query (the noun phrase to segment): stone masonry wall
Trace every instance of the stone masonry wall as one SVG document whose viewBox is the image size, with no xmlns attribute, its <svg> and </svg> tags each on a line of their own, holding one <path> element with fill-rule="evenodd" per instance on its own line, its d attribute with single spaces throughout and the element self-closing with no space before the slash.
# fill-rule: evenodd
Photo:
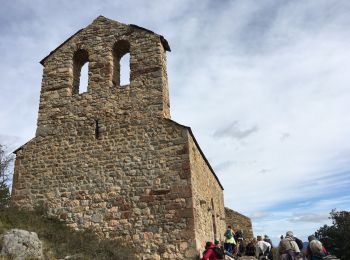
<svg viewBox="0 0 350 260">
<path fill-rule="evenodd" d="M 193 199 L 196 240 L 197 248 L 203 250 L 206 241 L 212 241 L 216 239 L 224 240 L 223 236 L 225 231 L 225 215 L 223 194 L 223 190 L 213 173 L 205 159 L 200 151 L 200 149 L 193 137 L 189 134 L 190 167 L 192 179 L 191 177 L 193 192 Z"/>
<path fill-rule="evenodd" d="M 161 42 L 159 35 L 100 17 L 98 17 L 92 24 L 71 38 L 53 53 L 43 60 L 44 68 L 40 101 L 38 121 L 37 136 L 43 136 L 50 134 L 74 134 L 77 128 L 75 125 L 84 122 L 86 118 L 86 105 L 91 103 L 96 109 L 89 114 L 91 125 L 103 114 L 110 116 L 120 116 L 124 114 L 130 114 L 143 117 L 170 117 L 166 67 L 166 60 L 164 47 Z M 130 45 L 130 86 L 113 86 L 113 48 L 123 41 L 127 41 Z M 73 85 L 74 77 L 74 54 L 80 50 L 88 51 L 89 73 L 88 92 L 81 94 L 74 93 Z M 110 107 L 105 107 L 105 102 L 109 103 Z M 71 102 L 76 104 L 72 110 Z"/>
<path fill-rule="evenodd" d="M 234 231 L 241 230 L 243 230 L 244 236 L 244 238 L 250 239 L 254 237 L 253 232 L 251 219 L 235 211 L 225 207 L 226 223 L 226 225 L 231 225 Z"/>
<path fill-rule="evenodd" d="M 23 207 L 31 207 L 43 201 L 50 213 L 57 216 L 76 228 L 92 228 L 107 237 L 122 237 L 134 243 L 146 257 L 168 259 L 177 257 L 181 260 L 191 244 L 194 236 L 189 232 L 188 217 L 184 212 L 175 210 L 192 206 L 190 176 L 181 174 L 182 164 L 188 164 L 188 154 L 182 152 L 187 139 L 184 129 L 167 120 L 162 119 L 170 116 L 165 63 L 165 51 L 159 35 L 100 17 L 89 26 L 71 38 L 51 54 L 43 61 L 44 71 L 40 101 L 37 136 L 18 151 L 15 168 L 13 191 L 13 204 Z M 129 86 L 114 86 L 112 81 L 113 61 L 113 47 L 119 40 L 127 40 L 130 44 L 131 81 Z M 88 51 L 89 71 L 88 91 L 82 94 L 74 93 L 73 85 L 75 68 L 73 61 L 75 52 L 82 49 Z"/>
<path fill-rule="evenodd" d="M 166 70 L 166 58 L 165 51 L 168 47 L 161 36 L 144 29 L 115 22 L 100 16 L 93 23 L 70 38 L 43 60 L 44 70 L 40 100 L 37 132 L 35 138 L 17 150 L 13 183 L 12 204 L 19 207 L 32 208 L 37 204 L 44 204 L 50 213 L 76 229 L 91 228 L 104 237 L 120 237 L 134 244 L 145 259 L 193 259 L 206 240 L 214 238 L 214 227 L 218 238 L 224 233 L 224 210 L 222 189 L 189 129 L 170 120 L 169 99 Z M 130 85 L 120 87 L 114 77 L 116 71 L 115 49 L 121 45 L 118 55 L 123 51 L 130 51 Z M 79 94 L 77 87 L 79 69 L 85 61 L 89 61 L 89 80 L 87 92 Z"/>
<path fill-rule="evenodd" d="M 142 252 L 152 256 L 162 255 L 162 259 L 171 259 L 182 256 L 193 242 L 193 225 L 189 225 L 189 217 L 185 209 L 192 206 L 190 179 L 179 171 L 187 162 L 187 155 L 182 153 L 185 144 L 181 129 L 174 129 L 173 125 L 169 123 L 139 121 L 139 125 L 125 123 L 126 127 L 120 128 L 120 124 L 110 124 L 106 129 L 105 136 L 98 140 L 94 139 L 93 130 L 89 134 L 70 140 L 60 136 L 39 138 L 31 142 L 22 150 L 17 153 L 14 193 L 13 193 L 15 204 L 24 206 L 33 205 L 41 201 L 49 208 L 49 213 L 57 216 L 75 228 L 92 228 L 107 237 L 121 237 L 134 243 Z"/>
</svg>

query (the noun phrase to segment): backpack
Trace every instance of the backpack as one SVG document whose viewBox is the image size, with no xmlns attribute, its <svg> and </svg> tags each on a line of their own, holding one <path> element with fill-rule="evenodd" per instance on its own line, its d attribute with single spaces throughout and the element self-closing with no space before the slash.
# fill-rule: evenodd
<svg viewBox="0 0 350 260">
<path fill-rule="evenodd" d="M 225 236 L 227 239 L 231 239 L 233 236 L 232 231 L 228 229 L 225 234 Z"/>
<path fill-rule="evenodd" d="M 241 238 L 243 239 L 243 234 L 241 230 L 238 230 L 235 235 L 235 239 L 239 240 L 237 239 Z"/>
<path fill-rule="evenodd" d="M 287 250 L 286 253 L 288 255 L 288 259 L 291 260 L 296 260 L 296 252 L 292 250 Z"/>
<path fill-rule="evenodd" d="M 218 247 L 214 247 L 213 250 L 215 254 L 218 259 L 225 259 L 224 249 L 223 251 L 223 249 Z"/>
<path fill-rule="evenodd" d="M 255 256 L 255 249 L 256 251 L 254 244 L 250 242 L 246 247 L 246 255 L 249 256 Z"/>
<path fill-rule="evenodd" d="M 301 252 L 303 248 L 303 242 L 299 239 L 295 237 L 294 236 L 295 241 L 297 244 L 300 250 Z"/>
</svg>

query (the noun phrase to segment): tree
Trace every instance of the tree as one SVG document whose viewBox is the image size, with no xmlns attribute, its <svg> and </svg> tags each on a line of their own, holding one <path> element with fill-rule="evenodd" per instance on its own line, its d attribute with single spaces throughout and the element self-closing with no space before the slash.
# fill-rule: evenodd
<svg viewBox="0 0 350 260">
<path fill-rule="evenodd" d="M 0 144 L 0 209 L 3 208 L 8 207 L 10 200 L 10 190 L 9 185 L 10 175 L 10 171 L 11 165 L 14 159 L 15 158 L 11 155 L 6 154 L 4 146 Z"/>
<path fill-rule="evenodd" d="M 330 219 L 332 219 L 332 226 L 325 225 L 317 230 L 315 233 L 315 235 L 323 244 L 330 253 L 335 255 L 341 259 L 346 260 L 350 259 L 350 211 L 336 211 L 334 208 L 330 214 Z"/>
</svg>

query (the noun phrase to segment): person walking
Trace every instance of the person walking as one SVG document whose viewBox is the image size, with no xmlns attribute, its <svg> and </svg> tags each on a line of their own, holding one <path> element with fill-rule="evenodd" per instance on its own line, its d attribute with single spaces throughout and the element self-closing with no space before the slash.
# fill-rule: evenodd
<svg viewBox="0 0 350 260">
<path fill-rule="evenodd" d="M 306 255 L 308 260 L 310 260 L 319 259 L 316 257 L 321 257 L 326 255 L 327 253 L 327 251 L 319 240 L 317 240 L 315 236 L 311 235 L 308 238 L 309 244 L 306 250 Z"/>
<path fill-rule="evenodd" d="M 286 236 L 280 241 L 279 248 L 278 252 L 279 250 L 280 259 L 283 260 L 296 260 L 300 259 L 300 251 L 298 246 L 294 239 L 294 235 L 292 231 L 288 231 L 287 233 L 286 231 Z"/>
<path fill-rule="evenodd" d="M 211 242 L 209 240 L 206 244 L 204 253 L 203 254 L 203 258 L 202 256 L 201 260 L 221 260 L 226 258 L 224 258 L 224 254 L 223 252 L 219 246 L 220 245 L 215 245 Z"/>
<path fill-rule="evenodd" d="M 224 246 L 225 250 L 229 252 L 231 254 L 233 254 L 233 250 L 235 245 L 236 245 L 236 242 L 234 238 L 234 233 L 230 225 L 228 225 L 228 227 L 224 235 L 225 237 L 225 241 Z"/>
<path fill-rule="evenodd" d="M 271 245 L 271 249 L 268 256 L 270 258 L 268 259 L 273 259 L 273 255 L 272 251 L 273 249 L 273 245 L 271 240 L 268 235 L 265 234 L 264 237 L 264 241 L 270 244 Z"/>
<path fill-rule="evenodd" d="M 267 242 L 262 239 L 262 236 L 257 236 L 257 241 L 256 246 L 255 255 L 259 260 L 262 259 L 268 259 L 268 256 L 271 250 L 271 245 Z"/>
<path fill-rule="evenodd" d="M 235 233 L 234 237 L 236 242 L 236 251 L 235 249 L 237 256 L 239 256 L 239 257 L 243 255 L 245 251 L 244 238 L 243 234 L 243 230 L 237 230 Z"/>
<path fill-rule="evenodd" d="M 254 237 L 253 239 L 249 241 L 246 247 L 246 255 L 249 256 L 255 256 L 255 252 L 256 248 L 255 249 L 256 244 L 256 240 Z"/>
</svg>

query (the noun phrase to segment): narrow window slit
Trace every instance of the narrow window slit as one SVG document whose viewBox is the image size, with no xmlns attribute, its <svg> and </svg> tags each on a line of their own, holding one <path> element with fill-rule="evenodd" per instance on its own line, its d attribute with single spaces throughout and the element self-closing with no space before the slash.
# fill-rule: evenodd
<svg viewBox="0 0 350 260">
<path fill-rule="evenodd" d="M 215 215 L 215 211 L 213 198 L 211 198 L 211 202 L 212 218 L 213 229 L 214 237 L 217 237 L 217 229 Z"/>
<path fill-rule="evenodd" d="M 100 133 L 99 122 L 97 118 L 95 121 L 95 138 L 98 139 L 100 138 Z"/>
</svg>

